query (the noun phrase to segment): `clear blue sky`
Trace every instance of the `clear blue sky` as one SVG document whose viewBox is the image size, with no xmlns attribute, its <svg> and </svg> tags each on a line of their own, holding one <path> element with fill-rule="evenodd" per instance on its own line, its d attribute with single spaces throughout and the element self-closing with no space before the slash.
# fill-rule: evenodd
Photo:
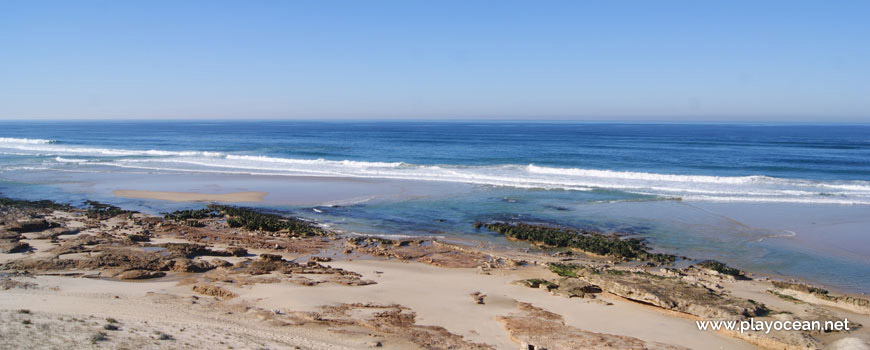
<svg viewBox="0 0 870 350">
<path fill-rule="evenodd" d="M 782 121 L 870 121 L 870 1 L 570 1 L 200 1 L 5 1 L 0 2 L 0 118 L 157 118 L 440 119 L 721 120 Z"/>
</svg>

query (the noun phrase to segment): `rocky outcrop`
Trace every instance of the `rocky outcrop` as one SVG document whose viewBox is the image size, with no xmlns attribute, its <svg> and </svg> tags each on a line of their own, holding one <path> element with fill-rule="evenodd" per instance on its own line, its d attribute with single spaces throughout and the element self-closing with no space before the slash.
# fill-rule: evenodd
<svg viewBox="0 0 870 350">
<path fill-rule="evenodd" d="M 117 278 L 123 280 L 147 279 L 152 278 L 156 278 L 165 276 L 165 273 L 161 271 L 137 270 L 129 270 L 121 273 L 115 276 Z"/>
<path fill-rule="evenodd" d="M 17 232 L 9 231 L 6 230 L 2 228 L 0 228 L 0 240 L 17 240 L 21 238 L 21 234 Z"/>
<path fill-rule="evenodd" d="M 204 284 L 197 284 L 192 287 L 193 291 L 200 294 L 218 297 L 219 298 L 229 299 L 237 296 L 238 295 L 219 286 Z"/>
<path fill-rule="evenodd" d="M 517 303 L 518 312 L 510 315 L 495 317 L 498 321 L 503 323 L 512 340 L 522 345 L 522 349 L 571 350 L 577 349 L 594 350 L 633 349 L 640 350 L 665 349 L 670 350 L 685 349 L 684 347 L 654 342 L 650 342 L 631 337 L 593 332 L 579 329 L 566 325 L 562 316 L 545 310 L 526 303 Z"/>
<path fill-rule="evenodd" d="M 248 255 L 248 253 L 247 249 L 240 247 L 231 247 L 226 250 L 233 256 L 236 257 L 244 257 Z"/>
<path fill-rule="evenodd" d="M 74 235 L 80 232 L 76 229 L 69 229 L 62 227 L 52 227 L 54 228 L 47 229 L 31 235 L 30 238 L 36 240 L 41 240 L 46 239 L 53 240 L 57 239 L 60 235 Z"/>
<path fill-rule="evenodd" d="M 172 260 L 171 271 L 180 272 L 191 272 L 195 273 L 206 272 L 216 267 L 208 262 L 200 260 L 194 260 L 183 258 L 179 258 Z"/>
<path fill-rule="evenodd" d="M 42 218 L 37 218 L 35 219 L 22 219 L 15 222 L 7 226 L 7 230 L 20 233 L 24 233 L 41 231 L 56 226 L 57 224 L 50 223 L 46 220 Z"/>
<path fill-rule="evenodd" d="M 621 297 L 675 311 L 686 313 L 708 319 L 739 319 L 747 317 L 754 317 L 766 315 L 769 310 L 762 304 L 749 300 L 732 297 L 719 293 L 702 286 L 687 283 L 678 278 L 672 277 L 665 277 L 642 272 L 633 272 L 618 270 L 597 270 L 589 268 L 579 268 L 577 271 L 578 277 L 590 283 L 600 286 L 603 290 Z"/>
<path fill-rule="evenodd" d="M 492 346 L 485 344 L 472 342 L 459 335 L 450 332 L 443 327 L 430 325 L 421 325 L 416 323 L 416 314 L 406 307 L 398 305 L 384 305 L 356 303 L 321 307 L 321 312 L 301 313 L 306 322 L 314 322 L 332 327 L 336 327 L 340 325 L 364 327 L 368 332 L 380 333 L 398 341 L 395 348 L 416 348 L 438 350 L 458 349 L 469 350 L 493 350 Z"/>
<path fill-rule="evenodd" d="M 602 291 L 601 287 L 587 282 L 577 278 L 572 278 L 567 277 L 559 279 L 555 282 L 557 286 L 556 288 L 551 290 L 552 294 L 567 297 L 579 297 L 594 298 L 596 293 L 601 293 Z"/>
<path fill-rule="evenodd" d="M 602 289 L 598 286 L 577 278 L 565 277 L 554 281 L 539 279 L 531 279 L 515 281 L 514 283 L 532 288 L 539 288 L 550 292 L 554 295 L 570 298 L 574 297 L 587 298 L 595 298 L 597 294 L 602 292 Z"/>
<path fill-rule="evenodd" d="M 355 252 L 381 257 L 394 258 L 404 261 L 417 261 L 441 267 L 477 267 L 493 263 L 490 257 L 479 252 L 467 249 L 458 245 L 449 244 L 432 240 L 395 240 L 376 237 L 364 237 L 360 236 L 347 239 L 345 244 L 347 252 L 357 251 Z"/>
<path fill-rule="evenodd" d="M 801 301 L 813 304 L 831 306 L 846 309 L 855 312 L 870 315 L 870 299 L 847 295 L 835 295 L 824 289 L 803 284 L 797 283 L 774 281 L 772 290 L 778 294 L 793 298 Z"/>
<path fill-rule="evenodd" d="M 18 253 L 27 251 L 31 248 L 29 244 L 25 242 L 15 241 L 6 241 L 4 242 L 0 242 L 0 253 Z"/>
<path fill-rule="evenodd" d="M 181 257 L 190 259 L 199 256 L 229 256 L 234 255 L 230 252 L 224 251 L 215 251 L 203 245 L 187 243 L 163 243 L 155 246 L 159 247 L 166 248 L 173 257 Z"/>
</svg>

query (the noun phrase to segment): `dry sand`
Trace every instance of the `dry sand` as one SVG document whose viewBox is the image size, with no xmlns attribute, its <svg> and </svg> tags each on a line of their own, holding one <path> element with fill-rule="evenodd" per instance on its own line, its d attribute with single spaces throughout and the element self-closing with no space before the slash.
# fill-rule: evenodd
<svg viewBox="0 0 870 350">
<path fill-rule="evenodd" d="M 510 284 L 516 279 L 548 273 L 540 267 L 495 271 L 490 275 L 480 274 L 477 269 L 442 268 L 424 264 L 377 260 L 331 262 L 331 265 L 360 273 L 378 283 L 373 285 L 358 287 L 326 283 L 314 286 L 287 284 L 260 284 L 230 289 L 240 295 L 218 308 L 191 304 L 192 292 L 189 285 L 181 285 L 174 281 L 129 282 L 46 276 L 20 279 L 40 285 L 38 289 L 10 289 L 0 294 L 0 310 L 28 309 L 37 314 L 36 319 L 77 318 L 98 322 L 106 318 L 114 318 L 131 328 L 137 329 L 136 334 L 125 333 L 123 342 L 132 345 L 148 337 L 150 347 L 173 348 L 184 343 L 207 344 L 248 348 L 254 344 L 267 344 L 267 348 L 295 346 L 306 348 L 371 348 L 370 339 L 327 334 L 315 329 L 300 327 L 278 327 L 226 313 L 227 304 L 243 305 L 265 310 L 278 310 L 284 313 L 296 311 L 317 311 L 321 306 L 351 303 L 401 304 L 416 312 L 418 324 L 440 326 L 471 341 L 489 344 L 498 349 L 516 349 L 519 345 L 511 340 L 508 333 L 496 317 L 508 315 L 516 311 L 516 301 L 525 302 L 562 315 L 567 325 L 589 331 L 628 336 L 698 349 L 754 349 L 750 344 L 713 332 L 701 332 L 694 328 L 694 320 L 672 316 L 619 299 L 606 297 L 599 301 L 554 296 L 544 291 Z M 176 342 L 153 342 L 154 331 L 172 335 Z M 479 291 L 487 295 L 485 305 L 475 304 L 468 294 Z M 86 336 L 99 331 L 98 327 L 94 329 L 81 329 L 83 343 Z M 4 332 L 22 332 L 8 328 Z"/>
<path fill-rule="evenodd" d="M 131 190 L 115 190 L 111 192 L 118 197 L 163 200 L 181 202 L 199 202 L 206 201 L 229 202 L 261 202 L 266 194 L 265 192 L 240 192 L 213 194 L 209 193 L 185 192 L 150 191 Z"/>
<path fill-rule="evenodd" d="M 331 334 L 311 327 L 274 327 L 265 321 L 225 311 L 235 305 L 289 313 L 295 311 L 317 311 L 321 306 L 351 303 L 401 304 L 416 312 L 418 324 L 440 326 L 471 341 L 489 344 L 498 349 L 515 349 L 519 347 L 496 318 L 516 312 L 516 301 L 526 302 L 563 316 L 567 325 L 589 331 L 628 336 L 698 349 L 753 349 L 751 345 L 718 333 L 697 331 L 692 320 L 672 316 L 619 299 L 604 297 L 602 301 L 556 297 L 544 291 L 510 284 L 516 279 L 550 273 L 539 267 L 495 271 L 490 275 L 480 274 L 477 269 L 442 268 L 424 264 L 377 260 L 331 262 L 331 265 L 360 273 L 378 283 L 361 287 L 327 283 L 311 286 L 279 283 L 230 288 L 240 296 L 222 303 L 220 307 L 193 304 L 191 287 L 172 281 L 127 282 L 78 278 L 42 276 L 21 279 L 38 285 L 38 289 L 11 289 L 0 293 L 0 310 L 13 313 L 20 309 L 28 309 L 36 316 L 26 317 L 36 324 L 52 324 L 44 327 L 63 327 L 57 320 L 74 318 L 86 320 L 77 332 L 63 332 L 74 343 L 88 344 L 87 337 L 99 330 L 105 318 L 116 318 L 129 331 L 121 333 L 107 332 L 115 344 L 135 345 L 144 342 L 150 348 L 177 348 L 184 344 L 241 348 L 262 344 L 267 348 L 299 347 L 311 349 L 371 348 L 372 339 L 350 335 Z M 479 291 L 487 295 L 485 305 L 475 304 L 468 294 Z M 172 335 L 174 341 L 155 341 L 155 331 Z M 17 327 L 6 327 L 3 332 L 25 332 Z M 396 345 L 385 341 L 384 345 L 388 350 Z"/>
<path fill-rule="evenodd" d="M 543 289 L 517 285 L 515 280 L 559 278 L 537 260 L 564 258 L 512 250 L 502 254 L 464 247 L 447 249 L 448 243 L 397 242 L 369 247 L 365 240 L 336 237 L 282 237 L 267 232 L 242 232 L 214 218 L 202 219 L 203 227 L 181 226 L 162 219 L 139 214 L 125 214 L 97 221 L 78 211 L 54 211 L 45 217 L 77 231 L 40 238 L 45 232 L 26 232 L 19 238 L 33 249 L 25 253 L 0 253 L 0 263 L 21 259 L 43 259 L 47 266 L 66 259 L 99 259 L 105 268 L 87 271 L 46 269 L 25 265 L 0 272 L 0 349 L 64 349 L 68 348 L 147 349 L 205 348 L 212 349 L 371 349 L 519 349 L 524 334 L 510 322 L 538 330 L 533 340 L 538 346 L 559 336 L 591 341 L 597 349 L 619 349 L 639 339 L 652 347 L 631 346 L 635 349 L 753 349 L 757 346 L 727 334 L 696 330 L 695 317 L 617 297 L 615 290 L 606 291 L 593 298 L 556 296 Z M 848 318 L 857 324 L 870 325 L 870 316 L 849 308 L 837 309 L 782 298 L 768 292 L 771 283 L 761 280 L 715 279 L 718 293 L 759 301 L 777 311 L 772 317 L 796 317 L 802 319 Z M 215 250 L 229 249 L 228 243 L 248 248 L 240 255 L 195 254 L 175 260 L 164 278 L 121 282 L 108 266 L 143 269 L 147 261 L 141 244 L 130 237 L 147 234 L 150 248 L 165 243 L 206 243 Z M 855 332 L 815 335 L 831 349 L 858 349 L 870 343 L 870 332 L 862 327 Z M 218 256 L 233 268 L 217 268 L 205 273 L 180 268 Z M 529 317 L 529 311 L 557 317 L 558 323 Z M 261 272 L 254 272 L 252 258 L 258 259 Z M 447 260 L 456 263 L 451 267 L 434 266 Z M 7 220 L 25 215 L 11 210 Z M 578 346 L 547 346 L 551 349 L 572 349 Z M 120 254 L 125 244 L 136 252 Z M 149 254 L 167 259 L 168 251 Z M 499 256 L 500 264 L 482 257 Z M 308 258 L 316 253 L 323 265 Z M 214 288 L 205 292 L 193 286 Z M 796 349 L 791 344 L 777 349 Z M 687 275 L 683 283 L 698 275 Z M 508 264 L 521 260 L 533 263 Z"/>
</svg>

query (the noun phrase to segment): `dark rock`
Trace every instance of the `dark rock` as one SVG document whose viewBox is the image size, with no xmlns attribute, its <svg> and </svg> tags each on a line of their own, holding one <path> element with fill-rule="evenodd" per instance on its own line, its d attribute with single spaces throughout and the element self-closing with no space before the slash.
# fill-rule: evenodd
<svg viewBox="0 0 870 350">
<path fill-rule="evenodd" d="M 738 298 L 718 293 L 699 285 L 691 284 L 674 277 L 665 277 L 643 272 L 633 272 L 618 270 L 597 270 L 585 268 L 576 270 L 580 277 L 588 282 L 599 286 L 610 293 L 632 300 L 709 319 L 730 319 L 763 316 L 770 312 L 764 305 L 750 300 Z"/>
<path fill-rule="evenodd" d="M 57 224 L 50 223 L 44 219 L 26 219 L 22 220 L 19 220 L 6 228 L 11 231 L 20 233 L 35 232 L 44 230 L 52 227 Z"/>
<path fill-rule="evenodd" d="M 265 254 L 260 254 L 260 259 L 264 261 L 280 261 L 283 259 L 282 256 L 275 254 L 269 254 L 263 253 Z"/>
<path fill-rule="evenodd" d="M 194 292 L 201 294 L 213 296 L 221 298 L 232 298 L 238 295 L 218 286 L 202 284 L 192 286 Z"/>
<path fill-rule="evenodd" d="M 576 278 L 569 278 L 567 277 L 559 279 L 556 283 L 558 287 L 552 290 L 553 294 L 568 297 L 594 297 L 594 294 L 602 292 L 602 289 L 598 286 Z"/>
<path fill-rule="evenodd" d="M 0 253 L 16 253 L 28 251 L 30 249 L 30 245 L 28 243 L 15 241 L 15 242 L 0 243 Z"/>
<path fill-rule="evenodd" d="M 215 267 L 205 261 L 197 260 L 192 260 L 184 258 L 180 258 L 178 259 L 173 259 L 174 263 L 172 266 L 172 271 L 181 272 L 193 272 L 197 273 L 209 271 Z"/>
<path fill-rule="evenodd" d="M 128 270 L 130 271 L 125 271 L 115 276 L 117 278 L 123 280 L 146 279 L 152 278 L 156 278 L 165 276 L 165 273 L 161 271 L 136 270 L 135 270 Z"/>
<path fill-rule="evenodd" d="M 0 229 L 0 240 L 11 240 L 16 241 L 21 238 L 21 234 L 16 232 L 8 231 L 7 231 Z"/>
<path fill-rule="evenodd" d="M 248 255 L 248 253 L 247 249 L 240 247 L 232 247 L 226 250 L 233 256 L 236 257 L 244 257 Z"/>
<path fill-rule="evenodd" d="M 146 235 L 142 234 L 131 234 L 127 236 L 132 242 L 148 242 L 150 241 L 150 237 Z"/>
</svg>

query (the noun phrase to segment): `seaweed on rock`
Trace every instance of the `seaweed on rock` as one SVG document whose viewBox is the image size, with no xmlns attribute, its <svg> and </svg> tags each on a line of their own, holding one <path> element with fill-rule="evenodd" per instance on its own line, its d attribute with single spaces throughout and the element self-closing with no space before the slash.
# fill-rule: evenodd
<svg viewBox="0 0 870 350">
<path fill-rule="evenodd" d="M 613 257 L 625 260 L 651 261 L 661 263 L 672 263 L 677 257 L 668 254 L 652 253 L 647 246 L 641 239 L 633 238 L 623 239 L 617 236 L 604 234 L 597 232 L 576 229 L 524 223 L 505 223 L 501 222 L 489 223 L 483 223 L 477 222 L 474 227 L 484 227 L 490 230 L 504 235 L 512 239 L 530 242 L 549 247 L 568 247 L 599 255 Z"/>
<path fill-rule="evenodd" d="M 303 220 L 298 218 L 286 217 L 274 214 L 264 213 L 251 208 L 238 207 L 210 204 L 208 208 L 218 212 L 227 217 L 226 221 L 229 226 L 234 228 L 238 227 L 253 231 L 266 231 L 270 232 L 287 231 L 296 236 L 320 236 L 328 234 L 325 230 L 308 221 Z"/>
<path fill-rule="evenodd" d="M 71 208 L 68 204 L 64 204 L 55 202 L 50 200 L 45 200 L 33 201 L 14 199 L 6 197 L 0 197 L 0 207 L 21 208 L 46 209 L 59 210 L 67 210 Z"/>
<path fill-rule="evenodd" d="M 136 211 L 132 211 L 123 209 L 119 207 L 90 200 L 84 201 L 87 206 L 86 211 L 86 216 L 93 219 L 100 219 L 98 220 L 108 219 L 120 215 L 127 215 L 137 213 Z"/>
</svg>

